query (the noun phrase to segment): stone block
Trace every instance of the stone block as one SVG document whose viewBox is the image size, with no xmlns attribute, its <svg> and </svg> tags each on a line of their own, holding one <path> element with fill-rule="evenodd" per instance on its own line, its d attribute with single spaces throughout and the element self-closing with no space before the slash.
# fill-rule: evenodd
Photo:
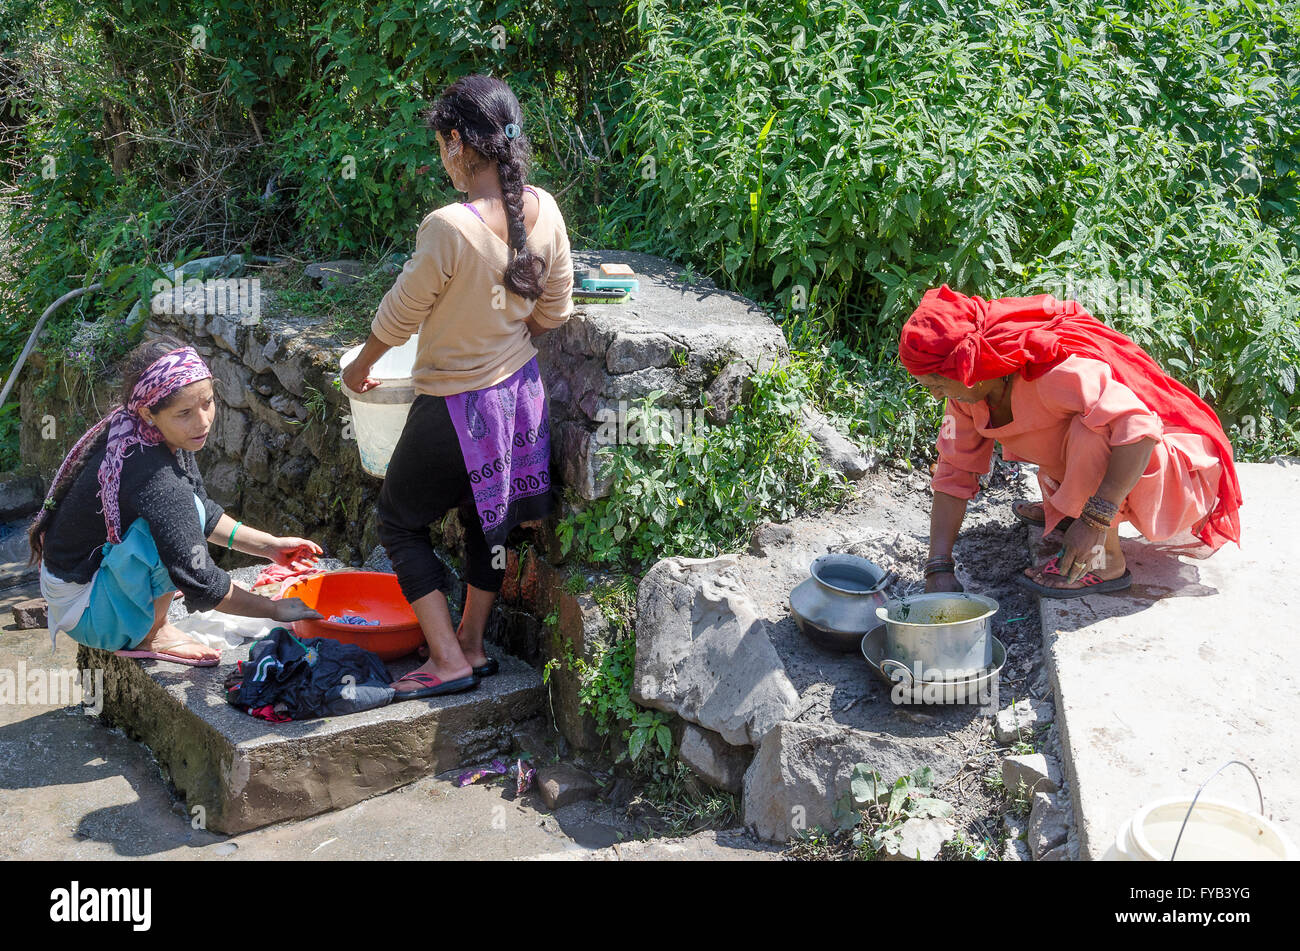
<svg viewBox="0 0 1300 951">
<path fill-rule="evenodd" d="M 203 476 L 205 490 L 211 498 L 224 508 L 233 508 L 237 506 L 239 494 L 239 468 L 235 462 L 223 460 L 210 467 Z"/>
<path fill-rule="evenodd" d="M 679 758 L 710 786 L 734 793 L 741 793 L 744 775 L 753 758 L 754 750 L 748 746 L 739 747 L 731 746 L 718 734 L 689 723 L 685 726 L 679 749 Z"/>
<path fill-rule="evenodd" d="M 1038 792 L 1054 792 L 1059 789 L 1061 780 L 1059 767 L 1043 754 L 1029 754 L 1005 757 L 1001 766 L 1001 776 L 1008 795 L 1018 795 L 1022 785 L 1027 793 Z"/>
<path fill-rule="evenodd" d="M 632 699 L 639 704 L 671 712 L 718 733 L 731 745 L 757 745 L 768 730 L 799 710 L 799 698 L 769 637 L 767 625 L 736 576 L 734 555 L 711 559 L 668 558 L 655 565 L 640 582 L 637 598 L 636 626 L 637 648 Z"/>
<path fill-rule="evenodd" d="M 949 781 L 963 765 L 960 757 L 919 740 L 824 724 L 804 724 L 782 720 L 764 738 L 744 778 L 742 805 L 744 824 L 766 841 L 784 842 L 818 826 L 828 830 L 834 827 L 836 801 L 848 791 L 853 765 L 863 762 L 886 778 L 902 776 L 928 764 L 933 770 L 936 785 Z"/>
<path fill-rule="evenodd" d="M 7 522 L 36 512 L 43 502 L 46 490 L 42 479 L 34 475 L 24 476 L 6 475 L 0 479 L 0 522 Z"/>
<path fill-rule="evenodd" d="M 954 825 L 946 819 L 913 817 L 905 820 L 899 828 L 900 837 L 897 843 L 888 843 L 882 850 L 880 859 L 896 861 L 931 861 L 937 859 L 944 843 L 953 838 L 956 832 Z"/>
<path fill-rule="evenodd" d="M 233 408 L 223 408 L 217 412 L 214 422 L 211 442 L 213 447 L 225 454 L 237 458 L 243 455 L 244 443 L 249 430 L 250 422 L 247 414 Z"/>
<path fill-rule="evenodd" d="M 606 368 L 610 374 L 623 374 L 643 369 L 666 367 L 674 362 L 675 354 L 680 352 L 684 355 L 687 348 L 665 334 L 656 333 L 640 334 L 618 333 L 611 341 L 606 352 Z"/>
<path fill-rule="evenodd" d="M 207 332 L 219 346 L 228 352 L 242 359 L 243 343 L 248 335 L 248 328 L 241 321 L 238 314 L 214 314 L 207 319 Z"/>
<path fill-rule="evenodd" d="M 502 657 L 500 674 L 485 679 L 475 691 L 418 701 L 406 701 L 352 715 L 278 724 L 258 720 L 225 703 L 223 680 L 246 650 L 226 651 L 218 668 L 186 668 L 163 662 L 129 660 L 82 646 L 77 655 L 78 669 L 104 669 L 104 705 L 100 720 L 147 745 L 164 774 L 186 802 L 186 815 L 202 815 L 208 831 L 234 834 L 288 819 L 299 819 L 338 809 L 434 774 L 464 767 L 511 751 L 513 726 L 540 715 L 546 699 L 538 673 L 516 658 Z M 390 674 L 399 675 L 416 667 L 415 658 L 387 664 Z"/>
<path fill-rule="evenodd" d="M 1053 706 L 1050 702 L 1024 698 L 999 711 L 994 721 L 994 736 L 999 743 L 1013 743 L 1023 738 L 1027 739 L 1040 727 L 1050 724 L 1053 720 L 1054 714 Z"/>
<path fill-rule="evenodd" d="M 503 601 L 509 604 L 517 603 L 520 597 L 519 590 L 520 559 L 517 551 L 514 547 L 507 549 L 505 573 L 500 594 Z"/>
<path fill-rule="evenodd" d="M 239 364 L 232 360 L 221 355 L 217 355 L 207 362 L 213 374 L 214 390 L 224 406 L 231 409 L 248 409 L 252 375 Z"/>
<path fill-rule="evenodd" d="M 1028 845 L 1035 860 L 1039 860 L 1046 853 L 1065 843 L 1069 833 L 1069 819 L 1067 811 L 1059 796 L 1048 792 L 1036 792 L 1033 796 L 1028 831 Z"/>
<path fill-rule="evenodd" d="M 855 444 L 837 430 L 824 415 L 812 407 L 805 405 L 801 410 L 803 426 L 818 446 L 822 464 L 828 468 L 841 472 L 848 478 L 855 481 L 865 475 L 871 466 L 871 462 Z"/>
<path fill-rule="evenodd" d="M 15 604 L 12 609 L 13 616 L 16 627 L 21 630 L 45 628 L 48 622 L 47 605 L 43 598 L 35 598 L 22 601 Z"/>
<path fill-rule="evenodd" d="M 752 396 L 754 388 L 752 378 L 754 371 L 752 367 L 742 361 L 731 361 L 720 371 L 706 390 L 708 405 L 708 420 L 716 425 L 725 423 L 736 406 L 748 401 Z"/>
<path fill-rule="evenodd" d="M 283 387 L 290 393 L 300 399 L 306 396 L 306 370 L 302 358 L 291 353 L 275 361 L 270 368 L 272 372 Z"/>
<path fill-rule="evenodd" d="M 594 798 L 600 789 L 594 778 L 584 771 L 569 764 L 560 763 L 541 767 L 536 774 L 537 789 L 544 803 L 548 809 L 554 810 L 573 803 Z"/>
</svg>

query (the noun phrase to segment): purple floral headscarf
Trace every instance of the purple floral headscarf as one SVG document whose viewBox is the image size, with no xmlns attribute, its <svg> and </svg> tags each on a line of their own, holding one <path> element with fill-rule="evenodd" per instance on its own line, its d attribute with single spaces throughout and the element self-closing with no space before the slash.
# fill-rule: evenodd
<svg viewBox="0 0 1300 951">
<path fill-rule="evenodd" d="M 194 348 L 188 346 L 167 353 L 149 366 L 142 374 L 133 389 L 130 401 L 124 406 L 116 408 L 85 433 L 67 455 L 55 476 L 45 502 L 46 509 L 51 509 L 64 481 L 80 469 L 80 462 L 99 434 L 107 427 L 108 433 L 104 458 L 98 470 L 98 478 L 108 539 L 113 545 L 122 542 L 118 496 L 123 462 L 134 445 L 152 446 L 163 442 L 163 434 L 140 416 L 140 408 L 153 406 L 179 389 L 212 376 L 211 372 Z"/>
</svg>

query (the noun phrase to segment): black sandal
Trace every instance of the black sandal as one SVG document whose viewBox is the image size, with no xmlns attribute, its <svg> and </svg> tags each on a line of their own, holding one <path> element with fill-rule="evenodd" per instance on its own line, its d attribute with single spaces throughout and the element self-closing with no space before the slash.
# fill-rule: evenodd
<svg viewBox="0 0 1300 951">
<path fill-rule="evenodd" d="M 499 672 L 499 663 L 497 659 L 493 658 L 488 658 L 484 664 L 472 668 L 473 674 L 479 677 L 483 677 L 495 675 Z"/>
</svg>

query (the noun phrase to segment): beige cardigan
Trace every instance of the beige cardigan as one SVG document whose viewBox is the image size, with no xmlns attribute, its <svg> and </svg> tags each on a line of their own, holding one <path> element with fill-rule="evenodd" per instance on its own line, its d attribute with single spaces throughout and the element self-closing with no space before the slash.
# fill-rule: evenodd
<svg viewBox="0 0 1300 951">
<path fill-rule="evenodd" d="M 525 243 L 545 261 L 542 296 L 534 303 L 507 290 L 502 280 L 511 253 L 507 244 L 469 209 L 458 203 L 433 210 L 418 228 L 415 251 L 380 304 L 371 328 L 375 337 L 389 346 L 400 346 L 418 332 L 418 353 L 412 379 L 417 393 L 442 396 L 484 388 L 508 378 L 537 354 L 525 320 L 530 314 L 541 327 L 557 328 L 573 313 L 573 272 L 566 226 L 553 195 L 535 185 L 540 204 L 539 215 Z"/>
</svg>

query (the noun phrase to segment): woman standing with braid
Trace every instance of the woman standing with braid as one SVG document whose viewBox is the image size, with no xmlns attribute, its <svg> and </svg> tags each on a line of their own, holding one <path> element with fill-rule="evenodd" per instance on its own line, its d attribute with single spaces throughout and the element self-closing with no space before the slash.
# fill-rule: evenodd
<svg viewBox="0 0 1300 951">
<path fill-rule="evenodd" d="M 504 543 L 513 526 L 544 517 L 551 509 L 548 407 L 531 338 L 562 324 L 572 313 L 573 272 L 565 222 L 550 193 L 525 184 L 530 154 L 520 105 L 507 83 L 476 74 L 452 84 L 427 115 L 453 186 L 470 198 L 430 212 L 417 231 L 415 252 L 378 308 L 366 346 L 342 374 L 345 386 L 360 393 L 377 385 L 368 374 L 382 354 L 418 333 L 418 352 L 412 376 L 418 394 L 391 459 L 378 504 L 379 533 L 402 588 L 421 625 L 429 650 L 429 661 L 394 684 L 402 700 L 470 690 L 498 667 L 483 651 L 484 628 L 504 577 Z M 430 526 L 455 506 L 466 529 L 466 603 L 458 630 L 452 627 L 446 596 L 451 589 L 449 574 L 430 542 Z"/>
</svg>

